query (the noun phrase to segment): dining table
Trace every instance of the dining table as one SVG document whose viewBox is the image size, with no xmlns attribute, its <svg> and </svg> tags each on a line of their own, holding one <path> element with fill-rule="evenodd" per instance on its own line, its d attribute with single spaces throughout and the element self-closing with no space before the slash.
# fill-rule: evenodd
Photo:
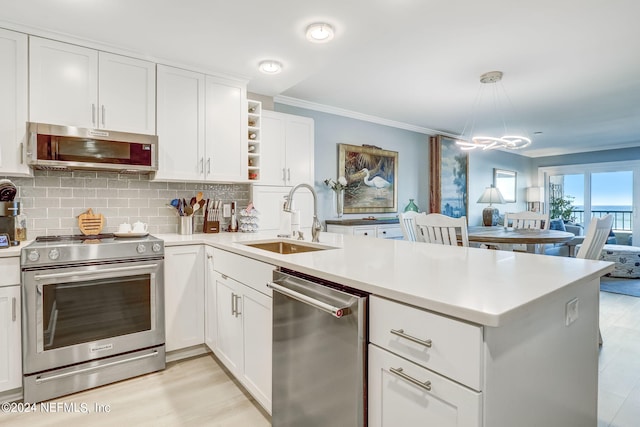
<svg viewBox="0 0 640 427">
<path fill-rule="evenodd" d="M 527 252 L 544 254 L 544 244 L 563 243 L 570 241 L 576 236 L 572 233 L 558 230 L 528 229 L 515 229 L 510 227 L 496 226 L 470 226 L 468 229 L 468 236 L 469 242 L 492 245 L 526 245 Z"/>
</svg>

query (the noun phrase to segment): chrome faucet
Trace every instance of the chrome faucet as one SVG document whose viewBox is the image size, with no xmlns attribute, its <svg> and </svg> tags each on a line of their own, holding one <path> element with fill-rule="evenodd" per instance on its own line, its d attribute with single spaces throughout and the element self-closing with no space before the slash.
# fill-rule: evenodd
<svg viewBox="0 0 640 427">
<path fill-rule="evenodd" d="M 317 208 L 317 195 L 313 187 L 305 183 L 301 183 L 293 187 L 290 191 L 286 202 L 285 203 L 284 210 L 291 213 L 291 205 L 293 198 L 293 196 L 297 189 L 301 187 L 304 187 L 310 190 L 313 196 L 314 211 L 312 229 L 312 242 L 319 242 L 319 235 L 322 230 L 322 225 L 318 219 Z"/>
</svg>

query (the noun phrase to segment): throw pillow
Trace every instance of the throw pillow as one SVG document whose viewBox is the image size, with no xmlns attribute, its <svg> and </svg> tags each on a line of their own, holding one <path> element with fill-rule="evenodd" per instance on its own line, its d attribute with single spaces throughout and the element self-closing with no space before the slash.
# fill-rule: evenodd
<svg viewBox="0 0 640 427">
<path fill-rule="evenodd" d="M 550 219 L 549 227 L 551 230 L 566 231 L 566 228 L 563 220 L 561 219 L 552 219 L 551 221 Z"/>
</svg>

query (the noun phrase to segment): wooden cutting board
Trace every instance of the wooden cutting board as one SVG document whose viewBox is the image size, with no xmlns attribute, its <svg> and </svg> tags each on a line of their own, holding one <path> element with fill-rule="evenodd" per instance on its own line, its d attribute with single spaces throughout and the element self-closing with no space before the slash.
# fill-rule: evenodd
<svg viewBox="0 0 640 427">
<path fill-rule="evenodd" d="M 90 207 L 86 212 L 78 216 L 78 224 L 81 232 L 85 235 L 99 235 L 104 225 L 104 216 L 101 214 L 94 214 Z"/>
</svg>

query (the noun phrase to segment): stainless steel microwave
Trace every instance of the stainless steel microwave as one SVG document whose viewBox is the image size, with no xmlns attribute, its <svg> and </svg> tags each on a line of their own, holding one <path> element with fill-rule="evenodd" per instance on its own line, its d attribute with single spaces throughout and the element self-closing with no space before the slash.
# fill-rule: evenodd
<svg viewBox="0 0 640 427">
<path fill-rule="evenodd" d="M 124 173 L 131 173 L 136 172 L 149 173 L 157 171 L 158 163 L 158 137 L 154 135 L 137 134 L 98 129 L 90 129 L 31 122 L 27 124 L 29 137 L 26 150 L 27 164 L 34 169 L 57 170 L 106 170 Z"/>
</svg>

